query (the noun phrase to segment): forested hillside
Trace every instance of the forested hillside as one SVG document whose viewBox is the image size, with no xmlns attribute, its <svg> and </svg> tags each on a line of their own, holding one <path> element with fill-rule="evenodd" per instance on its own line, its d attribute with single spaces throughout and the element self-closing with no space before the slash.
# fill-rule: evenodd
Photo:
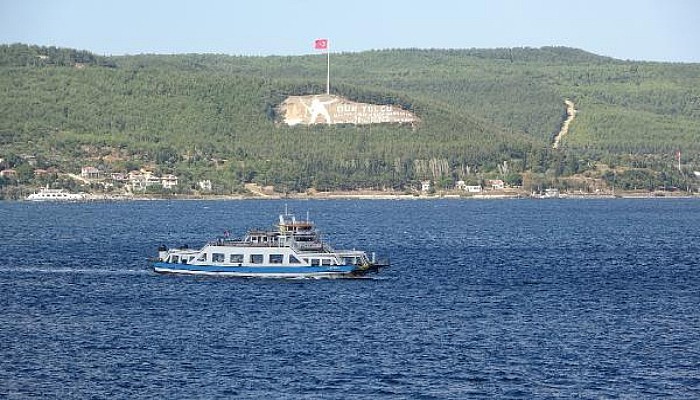
<svg viewBox="0 0 700 400">
<path fill-rule="evenodd" d="M 325 55 L 252 57 L 201 54 L 104 57 L 82 51 L 15 44 L 0 47 L 0 169 L 15 169 L 17 177 L 0 177 L 0 185 L 37 185 L 50 178 L 37 178 L 33 172 L 38 168 L 76 173 L 86 164 L 107 172 L 123 172 L 143 168 L 180 177 L 179 192 L 192 191 L 199 180 L 211 179 L 216 193 L 239 192 L 245 182 L 272 185 L 279 192 L 365 188 L 410 190 L 422 180 L 432 180 L 437 187 L 452 187 L 457 180 L 476 183 L 488 178 L 500 178 L 513 185 L 592 189 L 591 181 L 599 178 L 623 188 L 689 187 L 695 184 L 692 171 L 700 169 L 700 65 L 619 61 L 568 48 L 469 50 L 386 50 L 331 55 L 332 92 L 355 101 L 400 105 L 421 117 L 421 124 L 414 127 L 396 125 L 287 127 L 279 123 L 276 107 L 289 95 L 322 93 L 325 89 Z M 557 149 L 552 149 L 553 140 L 565 119 L 567 98 L 575 104 L 577 114 Z M 674 156 L 681 149 L 683 166 L 679 172 Z"/>
</svg>

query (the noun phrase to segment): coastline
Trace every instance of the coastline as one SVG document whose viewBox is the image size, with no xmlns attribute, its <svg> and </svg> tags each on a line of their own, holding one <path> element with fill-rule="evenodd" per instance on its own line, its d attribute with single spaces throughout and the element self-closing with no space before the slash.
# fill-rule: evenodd
<svg viewBox="0 0 700 400">
<path fill-rule="evenodd" d="M 459 201 L 482 200 L 598 200 L 632 199 L 643 200 L 656 199 L 661 200 L 666 199 L 670 200 L 679 199 L 700 199 L 700 194 L 676 193 L 646 193 L 590 194 L 562 194 L 557 197 L 534 196 L 522 193 L 498 193 L 467 195 L 450 193 L 426 194 L 417 195 L 411 194 L 378 192 L 374 193 L 363 192 L 359 193 L 337 192 L 318 192 L 313 194 L 302 193 L 298 194 L 267 194 L 263 196 L 253 194 L 237 195 L 184 195 L 180 194 L 168 195 L 137 195 L 125 197 L 105 196 L 100 195 L 88 197 L 83 201 L 152 201 L 175 200 L 193 201 L 197 200 L 212 201 L 287 200 L 384 200 L 409 201 L 452 200 Z"/>
<path fill-rule="evenodd" d="M 539 200 L 591 200 L 614 199 L 700 199 L 700 193 L 676 192 L 665 192 L 661 191 L 653 192 L 579 193 L 563 193 L 552 196 L 526 192 L 521 190 L 495 190 L 482 193 L 466 193 L 454 190 L 444 191 L 433 193 L 414 193 L 366 190 L 358 191 L 321 192 L 313 190 L 301 193 L 277 193 L 270 190 L 254 190 L 244 194 L 117 194 L 81 193 L 84 198 L 77 200 L 65 200 L 61 202 L 111 202 L 134 201 L 189 200 L 221 200 L 230 201 L 253 200 L 393 200 L 410 201 L 433 200 L 520 200 L 524 199 Z M 25 201 L 34 202 L 23 197 L 18 199 L 6 198 L 0 198 L 0 201 Z"/>
</svg>

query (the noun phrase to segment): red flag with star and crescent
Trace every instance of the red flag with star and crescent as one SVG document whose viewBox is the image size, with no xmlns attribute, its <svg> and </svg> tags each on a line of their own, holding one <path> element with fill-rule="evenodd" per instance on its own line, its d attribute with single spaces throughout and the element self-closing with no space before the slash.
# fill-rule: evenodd
<svg viewBox="0 0 700 400">
<path fill-rule="evenodd" d="M 314 48 L 317 50 L 327 50 L 328 48 L 328 39 L 316 39 L 314 42 Z"/>
</svg>

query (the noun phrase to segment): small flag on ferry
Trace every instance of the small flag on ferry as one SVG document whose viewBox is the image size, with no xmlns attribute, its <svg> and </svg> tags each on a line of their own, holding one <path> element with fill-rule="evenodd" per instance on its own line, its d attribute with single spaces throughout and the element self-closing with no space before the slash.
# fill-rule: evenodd
<svg viewBox="0 0 700 400">
<path fill-rule="evenodd" d="M 317 50 L 327 50 L 328 48 L 328 39 L 316 39 L 314 43 L 314 48 Z"/>
</svg>

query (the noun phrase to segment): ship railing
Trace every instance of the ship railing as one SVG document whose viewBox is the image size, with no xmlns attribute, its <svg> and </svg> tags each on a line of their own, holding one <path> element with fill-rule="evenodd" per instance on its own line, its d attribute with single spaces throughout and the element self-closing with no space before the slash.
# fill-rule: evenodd
<svg viewBox="0 0 700 400">
<path fill-rule="evenodd" d="M 265 242 L 255 242 L 249 241 L 242 239 L 224 239 L 221 238 L 209 241 L 207 244 L 213 246 L 224 246 L 247 247 L 284 247 L 283 243 L 277 240 Z"/>
</svg>

